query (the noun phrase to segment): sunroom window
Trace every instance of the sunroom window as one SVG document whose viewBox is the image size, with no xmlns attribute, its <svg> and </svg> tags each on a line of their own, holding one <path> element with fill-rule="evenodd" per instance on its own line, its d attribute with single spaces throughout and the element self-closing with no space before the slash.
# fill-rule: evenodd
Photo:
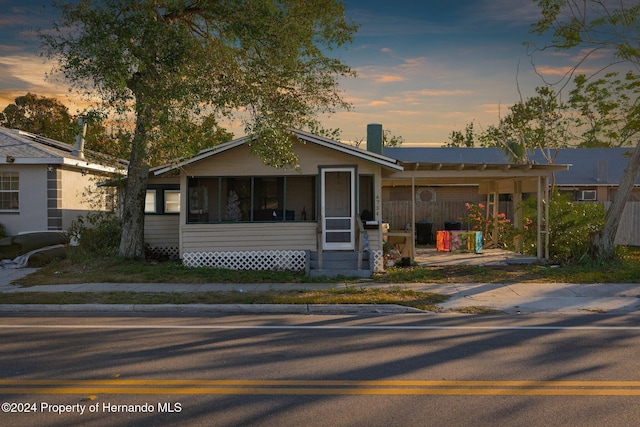
<svg viewBox="0 0 640 427">
<path fill-rule="evenodd" d="M 189 178 L 188 182 L 189 194 L 187 223 L 246 222 L 310 221 L 315 220 L 315 176 L 277 177 L 199 177 Z"/>
</svg>

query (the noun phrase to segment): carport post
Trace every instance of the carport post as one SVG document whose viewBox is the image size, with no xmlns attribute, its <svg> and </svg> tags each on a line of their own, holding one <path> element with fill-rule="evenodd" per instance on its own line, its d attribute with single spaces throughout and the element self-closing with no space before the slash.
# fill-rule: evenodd
<svg viewBox="0 0 640 427">
<path fill-rule="evenodd" d="M 416 202 L 415 187 L 415 177 L 412 176 L 412 207 L 411 230 L 411 259 L 413 260 L 415 257 L 415 241 L 416 233 L 415 226 L 416 222 L 415 215 L 415 206 Z"/>
<path fill-rule="evenodd" d="M 542 204 L 542 177 L 538 175 L 537 184 L 537 241 L 536 239 L 537 254 L 536 255 L 538 259 L 542 259 L 542 237 L 541 233 L 542 221 L 542 208 L 541 210 Z"/>
</svg>

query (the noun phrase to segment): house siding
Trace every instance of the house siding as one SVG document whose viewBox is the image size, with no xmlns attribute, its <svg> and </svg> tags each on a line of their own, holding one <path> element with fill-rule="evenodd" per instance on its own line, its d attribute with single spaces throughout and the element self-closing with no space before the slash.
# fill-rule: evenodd
<svg viewBox="0 0 640 427">
<path fill-rule="evenodd" d="M 241 146 L 195 163 L 183 166 L 184 174 L 190 176 L 252 176 L 317 175 L 319 166 L 352 165 L 357 165 L 359 174 L 369 174 L 380 173 L 380 167 L 369 162 L 311 144 L 299 144 L 294 147 L 294 153 L 298 156 L 300 165 L 299 170 L 273 168 L 264 164 L 258 157 L 251 153 L 247 146 Z"/>
<path fill-rule="evenodd" d="M 155 253 L 165 255 L 172 257 L 177 257 L 179 253 L 179 229 L 180 219 L 179 215 L 145 215 L 145 221 L 144 232 L 146 245 Z"/>
<path fill-rule="evenodd" d="M 309 223 L 299 223 L 288 222 L 284 223 L 259 223 L 193 224 L 182 226 L 182 245 L 181 254 L 188 252 L 205 252 L 209 251 L 218 252 L 251 251 L 278 250 L 316 250 L 316 236 L 317 224 L 313 222 Z"/>
<path fill-rule="evenodd" d="M 278 169 L 264 165 L 259 158 L 252 154 L 247 146 L 241 146 L 195 163 L 183 167 L 181 174 L 181 253 L 206 250 L 227 251 L 260 250 L 317 250 L 317 222 L 254 223 L 230 224 L 186 224 L 187 200 L 187 177 L 198 176 L 204 177 L 211 176 L 231 177 L 236 176 L 284 176 L 317 175 L 321 166 L 351 165 L 356 166 L 358 175 L 375 175 L 374 214 L 376 220 L 382 221 L 382 209 L 380 185 L 381 166 L 312 144 L 298 144 L 293 148 L 300 161 L 299 171 Z M 381 234 L 369 232 L 369 243 L 371 248 L 382 249 Z M 296 212 L 297 219 L 301 212 Z"/>
<path fill-rule="evenodd" d="M 77 169 L 61 168 L 54 167 L 52 172 L 48 172 L 50 184 L 55 173 L 58 191 L 61 197 L 56 200 L 57 206 L 56 211 L 49 211 L 49 222 L 59 224 L 59 228 L 48 228 L 51 229 L 66 230 L 71 226 L 72 222 L 80 216 L 86 216 L 88 212 L 109 210 L 106 201 L 106 193 L 111 189 L 97 187 L 96 184 L 100 181 L 105 179 L 105 177 L 88 172 L 83 172 Z M 50 207 L 54 204 L 50 198 Z"/>
<path fill-rule="evenodd" d="M 9 167 L 3 167 L 2 170 L 7 172 L 12 171 L 19 173 L 19 212 L 0 212 L 0 223 L 4 225 L 9 235 L 15 235 L 22 232 L 37 231 L 44 231 L 48 229 L 47 213 L 48 208 L 47 173 L 46 166 L 38 165 L 13 165 Z"/>
</svg>

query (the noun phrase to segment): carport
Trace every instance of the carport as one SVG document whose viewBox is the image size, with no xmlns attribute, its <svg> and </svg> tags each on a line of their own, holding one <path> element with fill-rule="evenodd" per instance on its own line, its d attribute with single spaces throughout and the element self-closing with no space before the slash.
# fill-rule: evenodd
<svg viewBox="0 0 640 427">
<path fill-rule="evenodd" d="M 554 164 L 549 165 L 510 163 L 499 162 L 505 158 L 500 150 L 465 148 L 460 149 L 450 148 L 435 149 L 431 148 L 385 148 L 384 155 L 398 159 L 404 170 L 382 180 L 382 186 L 411 186 L 411 236 L 415 236 L 416 215 L 415 217 L 416 187 L 440 185 L 477 185 L 479 194 L 486 195 L 486 207 L 487 219 L 493 220 L 493 229 L 487 242 L 487 247 L 495 247 L 498 238 L 495 230 L 498 213 L 499 194 L 511 194 L 514 205 L 514 214 L 513 223 L 515 228 L 519 229 L 523 227 L 522 211 L 519 207 L 524 193 L 535 193 L 537 197 L 537 258 L 541 260 L 549 258 L 549 195 L 549 178 L 552 173 L 569 169 L 570 165 L 564 164 L 560 165 Z M 451 162 L 438 162 L 433 160 L 442 157 L 443 152 L 448 157 L 458 157 L 461 161 Z M 516 242 L 516 250 L 522 253 L 522 242 Z M 415 255 L 415 239 L 411 239 L 412 249 L 411 253 Z M 431 161 L 420 162 L 423 157 Z"/>
</svg>

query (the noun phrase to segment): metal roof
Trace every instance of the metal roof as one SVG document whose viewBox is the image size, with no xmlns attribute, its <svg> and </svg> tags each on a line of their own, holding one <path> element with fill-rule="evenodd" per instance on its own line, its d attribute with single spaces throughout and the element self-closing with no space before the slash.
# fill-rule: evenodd
<svg viewBox="0 0 640 427">
<path fill-rule="evenodd" d="M 629 159 L 628 155 L 634 147 L 615 147 L 613 148 L 569 148 L 560 150 L 555 158 L 555 163 L 571 164 L 569 170 L 556 174 L 555 179 L 556 185 L 594 186 L 605 185 L 618 185 L 626 167 Z M 531 158 L 538 163 L 546 163 L 540 152 L 535 152 Z M 640 185 L 640 176 L 636 181 L 636 185 Z"/>
<path fill-rule="evenodd" d="M 501 149 L 497 148 L 468 148 L 446 147 L 384 147 L 383 154 L 405 163 L 453 163 L 476 164 L 501 164 L 510 163 Z"/>
<path fill-rule="evenodd" d="M 565 148 L 556 151 L 553 161 L 556 166 L 570 166 L 566 168 L 555 168 L 548 165 L 547 161 L 539 150 L 533 151 L 530 155 L 531 165 L 512 164 L 500 148 L 416 147 L 385 147 L 383 151 L 385 155 L 399 160 L 407 170 L 415 169 L 437 171 L 462 171 L 479 170 L 490 171 L 508 167 L 513 170 L 528 168 L 548 168 L 555 171 L 555 184 L 563 186 L 579 186 L 618 185 L 628 162 L 628 155 L 634 147 L 592 148 Z M 640 186 L 640 176 L 635 183 Z"/>
</svg>

